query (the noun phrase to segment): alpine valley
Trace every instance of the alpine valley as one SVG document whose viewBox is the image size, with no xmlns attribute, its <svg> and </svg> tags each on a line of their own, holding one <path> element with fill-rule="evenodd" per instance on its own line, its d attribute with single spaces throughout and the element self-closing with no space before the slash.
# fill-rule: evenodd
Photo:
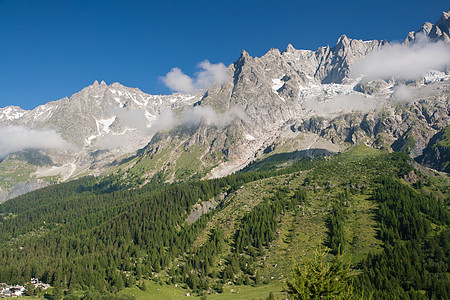
<svg viewBox="0 0 450 300">
<path fill-rule="evenodd" d="M 191 94 L 153 95 L 115 83 L 96 82 L 70 97 L 47 103 L 29 111 L 13 106 L 0 108 L 0 126 L 5 134 L 40 137 L 46 142 L 30 148 L 0 147 L 0 282 L 23 284 L 33 277 L 51 285 L 50 291 L 37 291 L 29 284 L 27 292 L 57 299 L 173 299 L 202 296 L 211 299 L 245 299 L 287 296 L 293 261 L 302 266 L 310 264 L 318 247 L 328 248 L 327 262 L 340 255 L 350 265 L 353 281 L 346 298 L 401 299 L 449 299 L 450 227 L 449 205 L 450 139 L 450 10 L 433 24 L 427 22 L 418 30 L 409 33 L 403 43 L 391 45 L 386 41 L 352 39 L 342 35 L 333 47 L 325 46 L 315 50 L 298 50 L 289 44 L 284 52 L 273 48 L 261 57 L 253 57 L 245 51 L 227 69 L 228 81 Z M 442 56 L 435 69 L 420 69 L 420 60 L 409 69 L 396 70 L 394 65 L 404 57 L 429 56 L 436 53 Z"/>
</svg>

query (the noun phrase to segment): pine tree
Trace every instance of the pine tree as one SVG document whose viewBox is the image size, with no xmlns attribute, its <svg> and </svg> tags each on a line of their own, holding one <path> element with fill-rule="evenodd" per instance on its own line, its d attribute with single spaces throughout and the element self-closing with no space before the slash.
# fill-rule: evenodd
<svg viewBox="0 0 450 300">
<path fill-rule="evenodd" d="M 146 283 L 144 280 L 142 282 L 141 280 L 139 287 L 142 291 L 146 291 L 147 290 Z"/>
<path fill-rule="evenodd" d="M 287 291 L 290 299 L 351 299 L 353 295 L 352 277 L 349 266 L 344 263 L 341 255 L 336 255 L 330 263 L 325 263 L 325 258 L 328 254 L 328 250 L 323 250 L 319 248 L 314 251 L 315 257 L 313 262 L 302 267 L 295 265 L 293 269 L 293 279 L 287 282 Z"/>
<path fill-rule="evenodd" d="M 270 292 L 268 298 L 267 296 L 267 300 L 275 300 L 275 296 L 274 296 L 273 292 Z"/>
</svg>

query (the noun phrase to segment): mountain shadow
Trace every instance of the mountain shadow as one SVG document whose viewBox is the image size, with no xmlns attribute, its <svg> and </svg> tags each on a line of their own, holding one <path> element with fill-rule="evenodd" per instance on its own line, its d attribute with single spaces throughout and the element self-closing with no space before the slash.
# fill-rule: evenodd
<svg viewBox="0 0 450 300">
<path fill-rule="evenodd" d="M 260 160 L 257 160 L 251 163 L 243 169 L 240 172 L 259 171 L 272 170 L 284 167 L 291 165 L 296 162 L 303 159 L 310 159 L 318 157 L 329 156 L 336 154 L 336 153 L 326 149 L 316 148 L 315 149 L 297 150 L 297 151 L 273 154 L 267 157 Z M 263 153 L 269 153 L 272 151 L 265 151 L 269 149 L 265 149 Z"/>
</svg>

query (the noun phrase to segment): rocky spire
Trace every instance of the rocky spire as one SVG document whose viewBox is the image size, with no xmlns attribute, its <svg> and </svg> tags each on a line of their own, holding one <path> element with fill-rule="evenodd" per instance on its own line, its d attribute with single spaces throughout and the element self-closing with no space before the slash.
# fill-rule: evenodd
<svg viewBox="0 0 450 300">
<path fill-rule="evenodd" d="M 286 49 L 286 52 L 291 53 L 295 52 L 296 49 L 292 46 L 293 45 L 289 43 Z"/>
<path fill-rule="evenodd" d="M 446 11 L 444 11 L 440 19 L 436 22 L 436 26 L 439 27 L 442 32 L 447 34 L 447 36 L 450 36 L 450 10 Z"/>
<path fill-rule="evenodd" d="M 435 25 L 429 22 L 425 22 L 416 32 L 410 32 L 406 38 L 403 43 L 406 44 L 414 43 L 417 39 L 419 35 L 423 35 L 431 41 L 443 41 L 448 44 L 450 44 L 450 10 L 444 11 L 442 15 L 438 21 L 437 20 Z"/>
</svg>

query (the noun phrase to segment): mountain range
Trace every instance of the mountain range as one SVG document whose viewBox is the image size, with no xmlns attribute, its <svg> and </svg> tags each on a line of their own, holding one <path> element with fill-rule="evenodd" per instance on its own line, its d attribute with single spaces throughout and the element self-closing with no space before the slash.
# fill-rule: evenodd
<svg viewBox="0 0 450 300">
<path fill-rule="evenodd" d="M 449 10 L 435 24 L 425 23 L 419 30 L 409 33 L 402 43 L 355 40 L 342 35 L 333 47 L 326 46 L 315 50 L 297 50 L 290 44 L 284 52 L 273 48 L 260 58 L 243 51 L 235 63 L 214 69 L 220 80 L 201 79 L 211 84 L 206 88 L 199 81 L 185 87 L 177 81 L 182 71 L 173 68 L 162 80 L 169 85 L 194 92 L 168 95 L 150 95 L 117 83 L 95 82 L 69 98 L 47 103 L 30 111 L 12 106 L 0 109 L 0 285 L 6 294 L 24 284 L 27 295 L 55 299 L 212 299 L 284 299 L 288 298 L 353 299 L 449 299 L 450 242 L 450 159 L 450 79 Z M 44 282 L 49 289 L 43 290 L 31 282 Z"/>
<path fill-rule="evenodd" d="M 434 24 L 427 22 L 418 30 L 408 34 L 403 43 L 394 44 L 375 40 L 364 41 L 341 36 L 333 47 L 327 46 L 313 50 L 298 50 L 289 44 L 286 50 L 271 49 L 261 57 L 253 57 L 244 50 L 237 61 L 226 68 L 228 80 L 190 94 L 152 95 L 115 83 L 96 82 L 70 97 L 47 103 L 29 111 L 13 106 L 0 108 L 0 127 L 3 137 L 0 153 L 0 202 L 48 185 L 62 182 L 89 175 L 99 176 L 126 171 L 123 179 L 131 184 L 142 186 L 157 175 L 164 182 L 172 182 L 192 178 L 214 178 L 232 174 L 254 161 L 271 155 L 289 152 L 293 161 L 303 156 L 314 156 L 338 153 L 355 144 L 364 143 L 370 147 L 406 152 L 420 164 L 441 171 L 450 172 L 448 161 L 450 68 L 449 10 Z"/>
</svg>

